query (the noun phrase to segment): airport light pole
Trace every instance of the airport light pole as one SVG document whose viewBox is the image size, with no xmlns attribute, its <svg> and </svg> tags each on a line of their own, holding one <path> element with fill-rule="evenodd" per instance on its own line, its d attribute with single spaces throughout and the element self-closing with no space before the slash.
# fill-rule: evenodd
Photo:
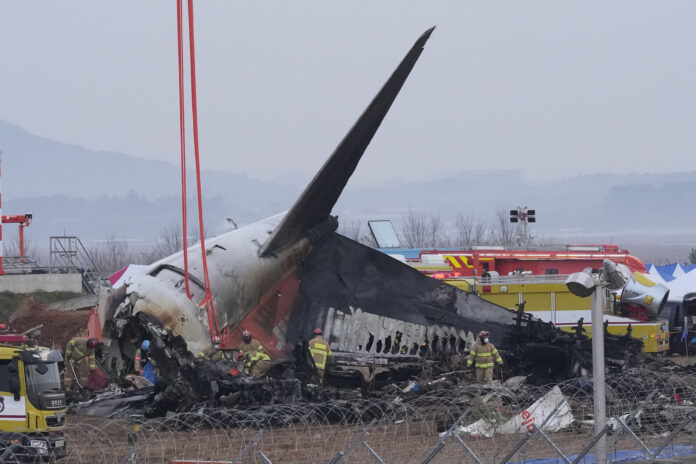
<svg viewBox="0 0 696 464">
<path fill-rule="evenodd" d="M 593 387 L 594 419 L 594 434 L 596 435 L 602 432 L 606 424 L 605 359 L 604 348 L 604 338 L 603 311 L 606 300 L 606 291 L 600 280 L 595 285 L 591 298 L 592 302 L 592 342 L 593 364 Z M 599 439 L 595 448 L 595 464 L 606 464 L 606 434 Z"/>
<path fill-rule="evenodd" d="M 565 282 L 570 292 L 577 296 L 584 297 L 592 296 L 592 340 L 593 362 L 593 391 L 594 413 L 594 433 L 596 437 L 604 430 L 606 423 L 606 410 L 604 341 L 603 310 L 606 303 L 606 289 L 619 290 L 623 288 L 631 278 L 631 271 L 626 265 L 614 263 L 606 258 L 603 262 L 603 271 L 601 276 L 593 277 L 592 268 L 587 268 L 582 271 L 571 274 Z M 597 442 L 595 446 L 595 464 L 606 464 L 606 437 L 604 434 Z"/>
<path fill-rule="evenodd" d="M 604 271 L 600 279 L 593 277 L 591 268 L 587 268 L 583 271 L 574 273 L 569 276 L 565 283 L 570 291 L 577 296 L 584 297 L 591 296 L 592 308 L 591 312 L 592 322 L 593 383 L 594 423 L 594 432 L 595 436 L 599 435 L 603 430 L 606 424 L 606 409 L 604 339 L 603 312 L 606 301 L 606 288 L 622 287 L 626 284 L 627 277 L 621 283 L 621 278 L 625 277 L 621 270 L 617 270 L 616 265 L 608 260 L 604 260 Z M 595 463 L 600 464 L 606 464 L 606 436 L 602 436 L 595 445 Z"/>
</svg>

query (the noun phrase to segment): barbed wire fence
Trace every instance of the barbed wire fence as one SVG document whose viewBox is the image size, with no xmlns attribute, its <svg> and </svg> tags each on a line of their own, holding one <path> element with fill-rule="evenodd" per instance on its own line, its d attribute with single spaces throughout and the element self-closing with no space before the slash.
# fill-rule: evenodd
<svg viewBox="0 0 696 464">
<path fill-rule="evenodd" d="M 73 463 L 181 463 L 185 462 L 272 463 L 466 463 L 487 464 L 512 462 L 565 463 L 585 462 L 593 454 L 592 380 L 583 378 L 570 380 L 557 385 L 562 396 L 551 395 L 556 385 L 539 386 L 525 385 L 514 388 L 500 386 L 466 385 L 421 393 L 397 391 L 388 397 L 315 403 L 276 404 L 239 409 L 203 408 L 146 421 L 142 418 L 104 419 L 70 416 L 65 431 L 68 455 L 58 462 Z M 696 376 L 637 371 L 607 378 L 607 449 L 609 462 L 696 454 Z M 542 398 L 560 398 L 551 412 L 546 415 L 507 433 L 505 423 L 524 412 L 534 419 L 543 412 L 537 402 Z M 573 418 L 560 427 L 556 418 L 569 415 Z M 4 462 L 14 462 L 9 454 Z"/>
</svg>

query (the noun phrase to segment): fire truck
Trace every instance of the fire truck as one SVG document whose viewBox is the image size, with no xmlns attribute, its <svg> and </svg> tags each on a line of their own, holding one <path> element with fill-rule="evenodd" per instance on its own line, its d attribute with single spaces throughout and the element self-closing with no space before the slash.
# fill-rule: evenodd
<svg viewBox="0 0 696 464">
<path fill-rule="evenodd" d="M 603 244 L 599 245 L 568 245 L 536 249 L 530 248 L 511 248 L 491 246 L 474 246 L 467 249 L 419 249 L 385 248 L 380 250 L 426 274 L 439 278 L 482 276 L 487 273 L 494 276 L 501 276 L 517 274 L 540 275 L 560 275 L 581 271 L 588 267 L 599 272 L 604 259 L 627 265 L 632 272 L 647 272 L 644 263 L 638 258 L 614 244 Z"/>
<path fill-rule="evenodd" d="M 66 399 L 61 385 L 58 363 L 64 361 L 59 351 L 31 345 L 27 335 L 9 334 L 0 334 L 0 462 L 15 462 L 56 459 L 65 456 L 66 452 L 65 438 L 62 430 L 65 424 L 66 410 Z"/>
<path fill-rule="evenodd" d="M 568 245 L 541 249 L 492 247 L 472 247 L 468 249 L 448 250 L 424 249 L 383 249 L 380 250 L 426 274 L 465 291 L 471 292 L 491 302 L 514 310 L 524 303 L 525 311 L 566 331 L 573 331 L 580 319 L 584 319 L 586 333 L 591 336 L 591 299 L 578 297 L 572 294 L 564 283 L 569 274 L 589 268 L 594 272 L 600 272 L 604 259 L 627 265 L 633 273 L 646 273 L 646 268 L 642 261 L 617 245 L 603 244 L 599 245 Z M 630 332 L 633 337 L 643 340 L 645 352 L 664 353 L 670 350 L 669 322 L 662 319 L 637 318 L 624 312 L 620 299 L 606 311 L 604 318 L 610 333 L 620 336 Z M 642 285 L 643 280 L 639 278 L 638 285 Z"/>
</svg>

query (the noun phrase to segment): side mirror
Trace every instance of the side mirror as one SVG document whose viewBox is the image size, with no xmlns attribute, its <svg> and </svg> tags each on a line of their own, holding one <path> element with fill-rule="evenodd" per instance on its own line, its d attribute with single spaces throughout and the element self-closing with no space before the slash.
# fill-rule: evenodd
<svg viewBox="0 0 696 464">
<path fill-rule="evenodd" d="M 9 390 L 14 396 L 15 401 L 20 401 L 21 386 L 18 371 L 18 367 L 17 360 L 13 359 L 8 365 L 9 379 Z"/>
</svg>

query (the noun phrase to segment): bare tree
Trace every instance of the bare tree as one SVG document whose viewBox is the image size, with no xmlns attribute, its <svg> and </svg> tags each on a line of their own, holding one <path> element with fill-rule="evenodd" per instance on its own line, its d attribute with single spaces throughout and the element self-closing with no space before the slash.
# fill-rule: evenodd
<svg viewBox="0 0 696 464">
<path fill-rule="evenodd" d="M 173 223 L 161 229 L 160 235 L 154 246 L 140 253 L 138 260 L 141 263 L 146 264 L 150 264 L 163 258 L 183 250 L 183 235 L 178 224 Z"/>
<path fill-rule="evenodd" d="M 431 248 L 435 248 L 442 245 L 445 240 L 445 238 L 442 233 L 442 222 L 440 217 L 431 214 L 428 219 L 427 241 L 425 246 Z"/>
<path fill-rule="evenodd" d="M 465 215 L 461 213 L 455 217 L 455 231 L 454 246 L 467 247 L 477 245 L 481 245 L 485 243 L 487 234 L 487 226 L 484 220 L 477 215 L 469 214 Z"/>
<path fill-rule="evenodd" d="M 189 227 L 189 232 L 187 238 L 188 247 L 196 243 L 200 241 L 200 229 L 197 223 Z M 210 237 L 209 229 L 205 223 L 203 224 L 204 232 L 204 238 L 206 239 Z M 171 224 L 170 228 L 174 226 Z"/>
<path fill-rule="evenodd" d="M 12 257 L 21 257 L 21 248 L 20 246 L 19 233 L 10 240 L 3 243 L 5 256 Z M 24 256 L 29 259 L 38 262 L 40 258 L 40 252 L 30 237 L 24 236 Z"/>
<path fill-rule="evenodd" d="M 409 210 L 408 214 L 405 216 L 401 225 L 401 230 L 402 242 L 406 247 L 413 248 L 423 247 L 425 243 L 427 234 L 426 218 L 424 214 Z"/>
<path fill-rule="evenodd" d="M 690 251 L 688 258 L 690 264 L 696 264 L 696 248 L 692 248 Z"/>
<path fill-rule="evenodd" d="M 514 226 L 510 223 L 509 216 L 509 211 L 505 209 L 498 209 L 494 214 L 491 224 L 490 231 L 492 244 L 503 246 L 511 246 L 515 245 L 517 236 Z"/>
<path fill-rule="evenodd" d="M 360 242 L 362 229 L 362 225 L 361 221 L 357 220 L 352 220 L 350 221 L 339 221 L 338 233 L 352 240 Z"/>
<path fill-rule="evenodd" d="M 444 230 L 443 223 L 440 217 L 436 215 L 428 215 L 424 213 L 409 211 L 403 220 L 400 230 L 401 234 L 400 240 L 405 247 L 417 248 L 421 247 L 430 248 L 438 247 L 449 242 L 451 239 L 444 234 Z"/>
<path fill-rule="evenodd" d="M 104 275 L 110 275 L 122 269 L 134 261 L 134 257 L 129 248 L 128 242 L 117 238 L 114 234 L 109 234 L 104 242 L 90 246 L 88 251 L 98 271 Z"/>
</svg>

